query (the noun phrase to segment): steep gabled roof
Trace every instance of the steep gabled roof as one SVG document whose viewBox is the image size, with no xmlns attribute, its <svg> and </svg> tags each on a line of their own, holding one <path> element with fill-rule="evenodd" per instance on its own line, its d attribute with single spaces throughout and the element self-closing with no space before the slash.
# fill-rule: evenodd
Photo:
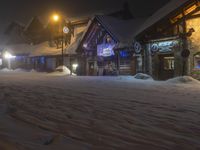
<svg viewBox="0 0 200 150">
<path fill-rule="evenodd" d="M 127 43 L 132 42 L 133 38 L 134 38 L 134 34 L 137 30 L 139 26 L 143 23 L 145 22 L 143 21 L 147 19 L 145 18 L 140 18 L 136 19 L 124 20 L 118 19 L 114 17 L 101 15 L 102 16 L 96 16 L 97 19 L 104 28 L 115 37 L 118 41 L 119 42 Z"/>
<path fill-rule="evenodd" d="M 18 28 L 22 31 L 25 27 L 25 25 L 17 21 L 12 21 L 5 30 L 4 33 L 5 34 L 9 34 L 13 29 L 17 27 Z"/>
<path fill-rule="evenodd" d="M 34 48 L 34 47 L 33 45 L 25 44 L 15 44 L 13 45 L 8 45 L 4 46 L 4 47 L 3 51 L 7 51 L 11 53 L 13 55 L 19 56 L 17 55 L 22 56 L 28 56 Z"/>
<path fill-rule="evenodd" d="M 135 36 L 137 36 L 145 31 L 155 24 L 160 21 L 164 18 L 171 14 L 171 13 L 175 11 L 186 4 L 187 2 L 192 1 L 194 0 L 172 0 L 163 7 L 156 12 L 150 17 L 145 21 L 145 22 L 139 29 L 135 34 Z"/>
<path fill-rule="evenodd" d="M 81 40 L 83 40 L 86 35 L 87 37 L 87 33 L 88 33 L 90 28 L 93 24 L 93 23 L 96 19 L 102 26 L 112 37 L 113 38 L 117 41 L 118 45 L 120 45 L 124 47 L 129 45 L 133 43 L 134 35 L 134 34 L 138 28 L 146 19 L 147 18 L 142 18 L 125 20 L 119 19 L 111 16 L 103 15 L 96 15 L 96 16 L 92 18 L 90 22 L 89 22 L 87 27 L 83 35 Z"/>
<path fill-rule="evenodd" d="M 64 49 L 64 53 L 67 54 L 77 54 L 77 52 L 76 52 L 81 41 L 81 38 L 83 34 L 83 32 L 79 32 L 81 33 L 77 34 L 74 41 Z"/>
<path fill-rule="evenodd" d="M 36 16 L 34 17 L 29 21 L 24 30 L 26 32 L 27 31 L 31 31 L 29 32 L 34 31 L 40 31 L 44 29 L 44 25 L 41 23 L 40 19 Z"/>
<path fill-rule="evenodd" d="M 23 31 L 24 29 L 24 25 L 16 21 L 14 21 L 10 23 L 4 32 L 4 33 L 1 38 L 0 44 L 2 45 L 15 44 L 19 44 L 26 43 L 26 42 Z"/>
<path fill-rule="evenodd" d="M 107 16 L 111 16 L 119 19 L 130 20 L 128 19 L 133 19 L 134 17 L 131 11 L 130 10 L 129 3 L 128 2 L 124 2 L 123 7 L 124 8 L 118 11 L 116 11 L 112 13 L 107 14 Z"/>
<path fill-rule="evenodd" d="M 48 41 L 44 42 L 33 46 L 33 48 L 32 48 L 29 56 L 31 57 L 48 56 L 52 56 L 61 55 L 61 48 L 57 49 L 55 46 L 53 47 L 50 46 Z M 82 32 L 78 34 L 77 34 L 75 38 L 76 40 L 70 44 L 65 47 L 64 50 L 64 54 L 76 55 L 76 51 L 78 47 L 78 45 L 80 41 L 80 39 L 83 33 Z"/>
</svg>

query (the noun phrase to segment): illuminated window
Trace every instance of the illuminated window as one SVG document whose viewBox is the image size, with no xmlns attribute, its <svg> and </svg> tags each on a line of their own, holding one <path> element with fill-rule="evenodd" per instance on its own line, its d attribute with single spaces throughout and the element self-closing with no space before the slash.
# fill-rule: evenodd
<svg viewBox="0 0 200 150">
<path fill-rule="evenodd" d="M 40 57 L 39 60 L 40 64 L 45 64 L 45 57 Z"/>
<path fill-rule="evenodd" d="M 167 70 L 174 70 L 174 57 L 164 57 L 164 69 Z"/>
<path fill-rule="evenodd" d="M 194 68 L 196 69 L 200 69 L 200 53 L 199 53 L 195 55 L 194 56 Z"/>
</svg>

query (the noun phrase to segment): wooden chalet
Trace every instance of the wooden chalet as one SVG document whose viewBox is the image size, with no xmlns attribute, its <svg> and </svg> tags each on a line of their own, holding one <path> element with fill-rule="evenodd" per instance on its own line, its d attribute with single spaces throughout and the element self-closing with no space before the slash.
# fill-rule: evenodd
<svg viewBox="0 0 200 150">
<path fill-rule="evenodd" d="M 141 67 L 139 61 L 141 61 L 141 55 L 134 55 L 133 44 L 133 36 L 135 31 L 144 21 L 144 19 L 127 19 L 117 18 L 112 16 L 106 15 L 97 15 L 91 20 L 82 38 L 78 51 L 79 55 L 80 75 L 98 76 L 107 75 L 132 75 L 141 70 Z"/>
<path fill-rule="evenodd" d="M 135 38 L 143 44 L 145 48 L 144 51 L 145 54 L 144 71 L 145 72 L 152 75 L 156 79 L 161 80 L 165 80 L 176 76 L 187 75 L 191 75 L 195 77 L 200 78 L 198 76 L 200 73 L 200 41 L 199 43 L 200 35 L 200 27 L 199 29 L 200 21 L 200 0 L 171 0 L 171 1 L 146 20 L 144 24 L 139 28 L 135 34 Z"/>
</svg>

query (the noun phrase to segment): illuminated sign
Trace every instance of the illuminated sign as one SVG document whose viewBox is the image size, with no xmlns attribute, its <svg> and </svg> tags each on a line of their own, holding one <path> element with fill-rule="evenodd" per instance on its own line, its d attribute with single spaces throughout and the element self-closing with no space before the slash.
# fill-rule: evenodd
<svg viewBox="0 0 200 150">
<path fill-rule="evenodd" d="M 158 52 L 159 50 L 158 44 L 153 44 L 151 47 L 151 52 L 154 53 Z"/>
<path fill-rule="evenodd" d="M 153 43 L 151 46 L 151 52 L 162 52 L 160 53 L 167 52 L 172 52 L 175 47 L 178 46 L 178 41 L 174 40 L 170 41 L 166 41 Z"/>
<path fill-rule="evenodd" d="M 142 50 L 142 47 L 140 43 L 138 42 L 134 42 L 134 47 L 135 53 L 140 54 Z"/>
<path fill-rule="evenodd" d="M 66 34 L 70 33 L 69 32 L 69 28 L 65 26 L 63 29 L 63 32 Z"/>
<path fill-rule="evenodd" d="M 101 44 L 97 46 L 97 55 L 100 56 L 105 57 L 109 57 L 114 55 L 114 50 L 112 49 L 116 46 L 113 44 Z"/>
</svg>

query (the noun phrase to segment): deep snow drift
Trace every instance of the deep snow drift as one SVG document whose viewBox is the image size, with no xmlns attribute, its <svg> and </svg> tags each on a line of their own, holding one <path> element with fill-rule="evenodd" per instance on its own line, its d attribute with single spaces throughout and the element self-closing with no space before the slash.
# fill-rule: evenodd
<svg viewBox="0 0 200 150">
<path fill-rule="evenodd" d="M 0 74 L 0 149 L 17 150 L 17 149 L 34 150 L 64 150 L 68 149 L 73 150 L 134 150 L 193 150 L 200 149 L 200 84 L 197 82 L 189 82 L 182 84 L 171 82 L 158 82 L 151 80 L 138 80 L 133 77 L 92 77 L 50 76 L 46 74 L 34 73 L 5 72 Z"/>
</svg>

